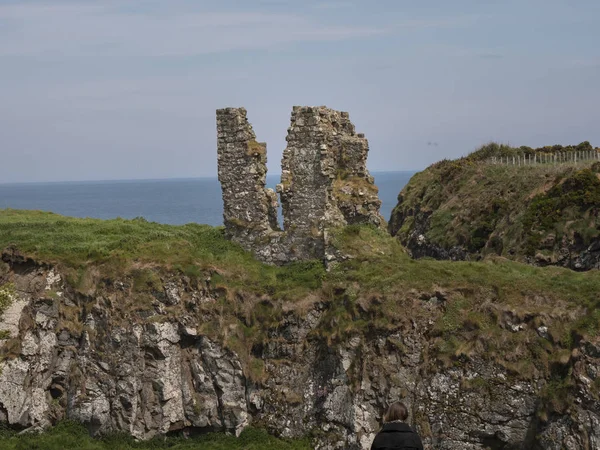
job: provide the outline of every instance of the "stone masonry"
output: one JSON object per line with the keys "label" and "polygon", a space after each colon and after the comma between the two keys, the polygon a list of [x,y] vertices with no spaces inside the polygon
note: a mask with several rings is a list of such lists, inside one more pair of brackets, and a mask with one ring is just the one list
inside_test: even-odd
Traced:
{"label": "stone masonry", "polygon": [[275,192],[271,189],[266,189],[265,184],[267,170],[266,163],[267,159],[265,143],[258,143],[254,132],[246,117],[246,110],[242,108],[228,108],[217,111],[218,145],[218,177],[223,190],[224,212],[224,223],[229,236],[241,242],[254,240],[260,236],[278,229],[277,218],[277,201]]}
{"label": "stone masonry", "polygon": [[350,224],[369,224],[384,228],[385,222],[379,211],[381,204],[376,186],[366,167],[368,143],[363,134],[356,134],[348,114],[323,107],[303,107],[295,106],[292,111],[291,124],[288,129],[287,146],[283,153],[281,182],[277,187],[283,209],[284,231],[280,230],[277,221],[277,195],[265,187],[266,169],[266,144],[258,143],[254,132],[247,119],[245,108],[225,108],[217,111],[218,151],[219,179],[222,187],[224,206],[224,222],[227,235],[264,262],[278,264],[294,261],[316,259],[335,260],[335,253],[329,244],[328,230]]}

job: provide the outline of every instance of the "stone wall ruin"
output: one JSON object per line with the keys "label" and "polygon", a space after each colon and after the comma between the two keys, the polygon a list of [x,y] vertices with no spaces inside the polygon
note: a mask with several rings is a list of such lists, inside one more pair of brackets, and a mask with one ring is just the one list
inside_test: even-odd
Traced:
{"label": "stone wall ruin", "polygon": [[277,194],[266,186],[267,161],[266,144],[258,142],[244,108],[228,108],[217,110],[218,156],[218,172],[223,194],[225,231],[228,237],[253,253],[261,261],[273,264],[315,259],[335,260],[335,253],[329,244],[328,230],[350,224],[369,224],[384,228],[385,222],[379,211],[381,204],[373,178],[366,168],[368,143],[363,134],[357,134],[348,114],[323,107],[294,107],[292,112],[286,147],[283,153],[281,182],[277,187],[283,211],[283,231],[279,227],[277,220]]}

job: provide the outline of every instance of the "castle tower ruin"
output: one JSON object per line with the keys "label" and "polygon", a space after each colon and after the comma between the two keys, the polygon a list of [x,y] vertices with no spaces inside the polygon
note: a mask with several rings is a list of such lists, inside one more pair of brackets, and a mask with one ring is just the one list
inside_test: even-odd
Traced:
{"label": "castle tower ruin", "polygon": [[266,189],[267,158],[266,149],[266,143],[260,143],[256,141],[256,136],[246,117],[246,110],[242,108],[229,108],[217,110],[218,150],[218,177],[222,187],[224,207],[224,222],[228,235],[241,243],[248,240],[252,240],[257,236],[279,229],[277,221],[277,202],[276,195],[272,189]]}
{"label": "castle tower ruin", "polygon": [[280,231],[277,222],[277,198],[273,191],[265,188],[266,166],[266,144],[256,143],[256,137],[246,117],[246,110],[240,107],[217,110],[218,152],[219,178],[222,187],[224,206],[224,221],[227,235],[265,262],[279,264],[301,260],[334,258],[328,242],[328,230],[349,224],[370,224],[384,228],[385,222],[379,212],[381,204],[374,181],[365,167],[369,144],[362,134],[356,134],[348,114],[323,107],[293,107],[293,110],[282,162],[282,178],[277,190],[281,197],[285,230]]}

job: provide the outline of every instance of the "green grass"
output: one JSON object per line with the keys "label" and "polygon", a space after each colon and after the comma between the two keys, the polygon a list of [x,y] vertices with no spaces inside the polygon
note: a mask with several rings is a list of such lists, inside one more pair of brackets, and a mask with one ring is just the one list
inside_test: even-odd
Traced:
{"label": "green grass", "polygon": [[215,280],[226,279],[228,286],[244,288],[247,292],[268,293],[283,298],[295,298],[319,286],[324,271],[321,265],[313,262],[293,264],[285,267],[272,267],[261,264],[239,246],[225,238],[223,228],[196,224],[173,226],[148,222],[143,219],[126,220],[122,219],[106,220],[70,218],[51,213],[36,211],[9,210],[0,210],[0,249],[13,246],[23,253],[43,261],[59,264],[64,268],[73,269],[77,284],[83,283],[86,268],[92,266],[101,268],[102,272],[113,276],[126,274],[135,269],[136,287],[148,286],[143,278],[150,277],[156,282],[156,276],[138,268],[145,265],[155,265],[168,270],[178,271],[188,276],[215,273]]}
{"label": "green grass", "polygon": [[0,285],[0,315],[10,306],[13,300],[13,296],[15,295],[15,286],[11,282],[6,284]]}
{"label": "green grass", "polygon": [[542,236],[541,232],[553,231],[559,241],[565,234],[568,238],[573,230],[582,237],[585,245],[589,245],[590,241],[600,235],[598,227],[590,226],[590,220],[585,213],[590,210],[595,210],[600,204],[600,180],[597,175],[600,170],[599,164],[595,164],[590,168],[583,169],[572,173],[568,173],[565,179],[561,179],[549,190],[534,197],[528,207],[524,215],[523,224],[526,235],[525,253],[533,256],[540,245]]}
{"label": "green grass", "polygon": [[16,435],[12,432],[6,430],[0,434],[0,450],[163,450],[276,450],[303,450],[312,448],[307,440],[283,440],[275,438],[262,430],[250,428],[243,431],[239,438],[222,434],[213,433],[196,438],[185,439],[181,438],[160,438],[145,442],[137,442],[131,437],[124,435],[115,435],[97,439],[89,437],[87,430],[81,425],[71,422],[63,422],[41,434]]}
{"label": "green grass", "polygon": [[362,291],[386,289],[399,294],[407,289],[426,290],[436,287],[451,289],[471,287],[476,290],[482,289],[494,291],[494,296],[503,301],[517,301],[527,295],[547,295],[581,304],[594,305],[599,299],[597,293],[600,286],[600,275],[596,270],[582,273],[555,267],[542,268],[502,259],[491,259],[480,262],[454,262],[425,259],[421,260],[414,260],[409,257],[402,246],[383,232],[369,227],[348,227],[339,233],[337,240],[338,246],[352,253],[353,257],[338,270],[330,275],[329,279],[336,278],[345,283],[355,281],[360,285]]}
{"label": "green grass", "polygon": [[[183,275],[193,273],[189,267],[197,268],[203,274],[212,271],[211,285],[260,296],[268,294],[271,301],[294,301],[315,293],[327,299],[332,285],[344,286],[344,292],[351,286],[358,286],[357,298],[371,292],[391,297],[402,297],[409,289],[428,290],[437,287],[447,289],[468,289],[491,291],[498,300],[516,303],[525,296],[542,295],[589,307],[596,304],[600,278],[596,272],[580,273],[554,268],[540,268],[499,259],[492,259],[481,262],[453,262],[411,259],[399,243],[384,232],[370,227],[350,226],[335,233],[334,244],[352,257],[327,274],[319,262],[302,262],[283,267],[267,266],[253,259],[251,255],[224,237],[222,228],[192,224],[181,226],[162,225],[141,220],[112,220],[78,219],[34,211],[2,210],[0,214],[0,248],[14,246],[26,255],[67,268],[93,268],[118,278],[128,274],[133,277],[134,287],[141,291],[159,289],[160,281],[152,270],[178,272]],[[259,322],[282,306],[271,302],[256,307],[254,321]],[[81,277],[73,277],[73,283],[79,283]]]}
{"label": "green grass", "polygon": [[600,197],[600,182],[597,177],[600,164],[589,160],[577,166],[568,164],[523,166],[517,167],[486,163],[490,156],[507,155],[512,152],[538,153],[587,149],[586,142],[574,147],[546,147],[539,149],[515,148],[494,144],[488,145],[466,157],[455,160],[444,160],[415,175],[400,193],[399,203],[393,211],[389,226],[390,232],[404,242],[408,241],[415,229],[425,228],[425,235],[429,243],[448,249],[458,244],[473,255],[495,254],[524,262],[539,253],[552,257],[558,255],[563,236],[569,241],[579,238],[585,245],[600,236],[597,207]]}

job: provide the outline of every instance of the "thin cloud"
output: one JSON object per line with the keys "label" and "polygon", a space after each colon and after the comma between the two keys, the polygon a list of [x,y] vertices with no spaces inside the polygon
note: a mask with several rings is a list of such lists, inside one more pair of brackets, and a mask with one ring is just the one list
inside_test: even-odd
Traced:
{"label": "thin cloud", "polygon": [[572,60],[570,62],[570,66],[576,68],[599,68],[600,66],[600,58],[580,58],[582,59],[578,59]]}
{"label": "thin cloud", "polygon": [[504,55],[503,54],[495,53],[483,53],[476,56],[480,57],[478,58],[485,59],[503,59],[504,57]]}
{"label": "thin cloud", "polygon": [[92,54],[115,56],[189,56],[227,51],[269,48],[296,42],[336,41],[382,34],[382,29],[358,26],[354,27],[320,23],[300,15],[259,12],[219,11],[177,11],[165,15],[152,11],[124,11],[111,1],[103,4],[65,3],[53,5],[43,3],[25,4],[15,4],[0,6],[0,21],[6,25],[0,33],[0,56],[44,56],[50,54],[65,56],[85,56]]}
{"label": "thin cloud", "polygon": [[314,10],[315,9],[321,10],[342,9],[347,8],[352,5],[350,4],[346,1],[347,2],[339,1],[326,1],[324,2],[320,2],[313,5]]}
{"label": "thin cloud", "polygon": [[400,29],[440,28],[458,28],[467,27],[489,18],[489,16],[476,14],[466,14],[466,15],[432,18],[421,18],[407,19],[396,24],[395,28]]}

